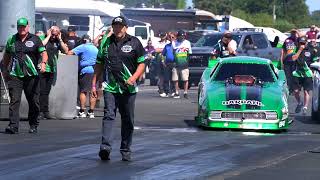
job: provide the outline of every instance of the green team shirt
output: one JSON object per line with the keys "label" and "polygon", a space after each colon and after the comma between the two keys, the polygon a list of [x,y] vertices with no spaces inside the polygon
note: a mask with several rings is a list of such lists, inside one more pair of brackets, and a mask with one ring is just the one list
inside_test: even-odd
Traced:
{"label": "green team shirt", "polygon": [[41,53],[46,50],[41,41],[40,38],[33,34],[29,33],[24,41],[21,41],[18,34],[13,35],[9,37],[6,44],[5,53],[9,54],[11,58],[10,70],[10,75],[22,78],[22,77],[31,76],[37,76],[38,74],[37,66],[41,57]]}
{"label": "green team shirt", "polygon": [[296,77],[311,77],[314,75],[309,67],[312,62],[316,59],[316,55],[312,48],[306,47],[301,53],[296,62],[296,69],[297,70],[293,71],[292,75]]}
{"label": "green team shirt", "polygon": [[[46,45],[45,47],[48,55],[48,61],[46,65],[46,69],[45,72],[54,73],[57,71],[57,63],[59,55],[59,51],[61,51],[62,53],[63,50],[61,46],[60,41],[57,39],[53,40],[49,40]],[[43,40],[45,39],[45,36],[40,36],[40,39]]]}
{"label": "green team shirt", "polygon": [[181,42],[180,42],[177,40],[172,43],[173,45],[174,52],[176,65],[179,68],[188,68],[188,54],[191,54],[192,52],[191,48],[191,44],[188,40],[184,40]]}
{"label": "green team shirt", "polygon": [[105,91],[113,93],[121,93],[119,94],[128,93],[135,93],[139,91],[137,85],[128,85],[125,83],[132,75],[136,70],[139,64],[144,62],[144,58],[145,52],[143,47],[139,40],[135,37],[127,34],[121,41],[117,42],[114,35],[109,37],[105,36],[102,38],[97,57],[97,64],[103,64],[106,69],[105,74],[105,80],[103,83],[103,87]]}

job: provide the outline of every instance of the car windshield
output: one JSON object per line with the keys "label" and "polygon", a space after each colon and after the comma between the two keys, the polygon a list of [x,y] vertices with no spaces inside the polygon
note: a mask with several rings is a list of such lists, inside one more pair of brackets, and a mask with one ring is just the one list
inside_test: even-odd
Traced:
{"label": "car windshield", "polygon": [[214,80],[219,81],[224,81],[228,79],[237,75],[245,75],[252,76],[263,82],[275,82],[274,77],[271,70],[267,64],[248,64],[242,63],[244,64],[236,63],[224,63],[226,64],[221,64],[221,66],[215,74]]}
{"label": "car windshield", "polygon": [[[222,35],[221,33],[216,33],[218,34],[210,34],[202,36],[194,45],[196,47],[211,47],[215,46],[220,39],[221,39]],[[237,42],[238,45],[240,41],[242,35],[233,35],[233,39]]]}

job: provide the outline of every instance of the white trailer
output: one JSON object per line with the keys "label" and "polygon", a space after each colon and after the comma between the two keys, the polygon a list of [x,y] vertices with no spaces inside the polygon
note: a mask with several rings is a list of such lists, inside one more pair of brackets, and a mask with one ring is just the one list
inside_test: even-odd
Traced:
{"label": "white trailer", "polygon": [[49,21],[57,23],[56,25],[66,30],[68,26],[76,26],[78,35],[80,36],[84,34],[87,34],[93,38],[99,34],[105,22],[111,22],[112,18],[120,15],[120,9],[125,6],[114,3],[111,3],[107,1],[79,0],[69,0],[58,2],[55,0],[36,0],[35,2],[36,12],[39,13]]}

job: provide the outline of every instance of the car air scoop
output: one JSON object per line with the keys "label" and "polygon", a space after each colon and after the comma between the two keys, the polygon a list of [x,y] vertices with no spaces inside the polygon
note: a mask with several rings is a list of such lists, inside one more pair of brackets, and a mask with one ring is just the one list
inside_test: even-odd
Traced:
{"label": "car air scoop", "polygon": [[241,84],[252,85],[254,84],[256,80],[253,76],[249,75],[235,75],[233,79],[234,83],[237,84]]}

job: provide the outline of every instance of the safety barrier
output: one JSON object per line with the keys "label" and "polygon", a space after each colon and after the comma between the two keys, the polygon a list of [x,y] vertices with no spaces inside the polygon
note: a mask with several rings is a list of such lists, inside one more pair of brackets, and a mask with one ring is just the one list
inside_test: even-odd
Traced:
{"label": "safety barrier", "polygon": [[[55,77],[55,81],[54,85],[51,90],[49,98],[49,110],[51,114],[59,119],[72,119],[76,116],[77,112],[76,107],[77,103],[78,81],[78,56],[73,56],[59,55],[59,59],[57,65],[57,73]],[[6,95],[4,85],[1,79],[0,87],[1,91],[0,106],[0,119],[8,119],[8,110],[9,102]],[[24,92],[21,99],[20,112],[20,118],[27,118],[28,112],[28,104],[25,97]],[[0,59],[2,59],[2,53],[0,53]]]}

